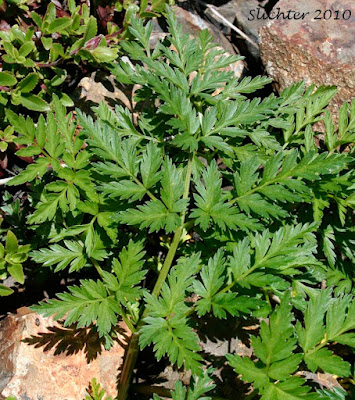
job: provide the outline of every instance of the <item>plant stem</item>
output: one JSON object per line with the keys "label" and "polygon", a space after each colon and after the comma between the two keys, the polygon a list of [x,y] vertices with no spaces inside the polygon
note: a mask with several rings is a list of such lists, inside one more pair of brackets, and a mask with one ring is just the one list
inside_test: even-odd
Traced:
{"label": "plant stem", "polygon": [[141,384],[133,384],[132,387],[132,391],[135,393],[140,393],[146,395],[152,396],[152,395],[156,394],[159,396],[164,397],[171,398],[171,390],[165,388],[160,386],[152,386]]}
{"label": "plant stem", "polygon": [[96,260],[92,258],[90,258],[90,260],[93,264],[101,278],[103,277],[103,272],[102,268],[101,268]]}
{"label": "plant stem", "polygon": [[[139,334],[137,333],[132,333],[132,335],[122,369],[117,400],[126,400],[128,395],[129,388],[132,377],[134,367],[136,363],[139,351]],[[182,227],[179,227],[174,236],[173,241],[166,258],[162,269],[159,274],[157,281],[153,290],[153,295],[159,295],[161,287],[166,278],[172,263],[181,237]],[[144,325],[144,319],[147,314],[147,307],[145,309],[136,328],[137,331]]]}
{"label": "plant stem", "polygon": [[[146,307],[136,327],[136,332],[132,332],[132,334],[122,369],[119,386],[119,392],[116,400],[127,400],[128,396],[128,392],[133,373],[134,367],[136,363],[139,352],[139,330],[144,324],[144,319],[147,315],[148,311]],[[162,286],[167,277],[175,257],[178,246],[182,236],[186,213],[186,211],[181,214],[181,224],[174,234],[174,237],[153,290],[153,295],[158,296]],[[187,199],[189,195],[192,171],[193,153],[192,153],[189,158],[185,177],[183,199]]]}
{"label": "plant stem", "polygon": [[179,227],[176,231],[172,242],[162,268],[160,272],[152,293],[153,295],[157,296],[160,292],[162,285],[164,282],[168,274],[170,269],[178,247],[181,237],[183,229],[182,227]]}
{"label": "plant stem", "polygon": [[126,354],[120,377],[119,388],[117,400],[126,400],[128,397],[128,393],[133,373],[134,367],[136,363],[139,351],[139,337],[138,333],[132,333],[132,334]]}
{"label": "plant stem", "polygon": [[121,306],[120,307],[121,316],[123,320],[126,324],[132,333],[133,334],[137,332],[136,328],[134,326],[131,321],[127,316],[125,312]]}

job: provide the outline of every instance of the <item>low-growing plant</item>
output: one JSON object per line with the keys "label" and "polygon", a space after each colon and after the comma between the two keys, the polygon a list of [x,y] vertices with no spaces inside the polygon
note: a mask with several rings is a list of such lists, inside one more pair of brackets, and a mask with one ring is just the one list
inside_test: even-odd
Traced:
{"label": "low-growing plant", "polygon": [[20,105],[31,110],[42,112],[50,110],[48,102],[54,92],[58,94],[64,105],[72,106],[73,102],[68,95],[60,89],[67,78],[68,68],[60,66],[64,63],[72,62],[73,65],[85,62],[101,63],[114,60],[117,56],[117,46],[109,46],[107,41],[103,35],[97,35],[97,19],[90,15],[90,11],[86,4],[77,7],[74,1],[69,1],[69,16],[57,17],[55,4],[50,3],[44,16],[41,16],[34,11],[29,14],[30,20],[26,23],[14,25],[7,31],[3,29],[0,33],[0,46],[2,65],[2,70],[0,74],[0,102],[4,107],[10,102],[16,106]]}
{"label": "low-growing plant", "polygon": [[[120,377],[118,400],[126,399],[140,349],[150,347],[157,360],[166,358],[177,367],[192,371],[192,384],[188,391],[179,382],[172,393],[173,399],[210,399],[215,386],[210,383],[214,373],[201,352],[199,334],[206,316],[222,322],[226,318],[242,323],[251,317],[260,321],[260,329],[250,337],[253,349],[251,358],[228,354],[225,361],[266,400],[345,398],[345,391],[325,391],[299,376],[304,371],[329,373],[346,380],[352,375],[349,347],[355,347],[354,275],[350,267],[354,259],[354,249],[352,220],[354,204],[353,142],[355,130],[355,102],[342,108],[339,117],[339,130],[335,129],[326,108],[336,91],[334,87],[307,88],[301,83],[287,88],[278,97],[271,95],[263,100],[248,97],[271,81],[264,77],[237,79],[227,67],[240,57],[227,55],[213,44],[209,33],[203,30],[195,40],[183,34],[173,14],[168,10],[169,36],[152,51],[148,45],[153,26],[133,16],[129,30],[134,39],[121,44],[130,59],[129,63],[121,61],[111,67],[119,81],[138,86],[135,113],[117,105],[115,112],[102,102],[95,110],[96,120],[78,111],[68,114],[59,98],[54,97],[52,110],[35,121],[11,113],[11,122],[23,147],[18,154],[35,157],[35,161],[9,182],[11,186],[31,183],[32,212],[26,222],[36,234],[40,248],[29,253],[33,261],[55,271],[80,272],[84,277],[79,284],[33,308],[37,312],[65,320],[64,325],[76,324],[78,328],[94,325],[108,348],[113,344],[116,324],[122,319],[131,333]],[[312,126],[325,121],[326,135],[317,135]],[[97,278],[85,279],[85,272],[96,268]]]}
{"label": "low-growing plant", "polygon": [[57,94],[64,106],[73,106],[73,101],[63,89],[63,84],[74,77],[75,69],[79,75],[84,76],[89,71],[117,58],[118,46],[118,41],[125,37],[131,16],[140,11],[143,18],[158,16],[164,9],[165,1],[141,1],[139,6],[132,1],[122,3],[118,2],[116,8],[124,13],[124,19],[121,27],[111,23],[107,25],[107,32],[103,34],[99,32],[98,21],[93,12],[85,3],[77,5],[74,0],[68,0],[68,10],[62,9],[58,10],[53,2],[50,2],[43,16],[34,11],[28,11],[23,18],[18,18],[18,23],[5,30],[0,30],[0,57],[1,61],[0,82],[0,105],[5,106],[11,105],[24,107],[30,110],[41,112],[49,111],[49,103],[53,94]]}
{"label": "low-growing plant", "polygon": [[[6,236],[5,246],[0,243],[0,280],[5,280],[10,274],[14,280],[19,283],[24,283],[24,275],[23,268],[22,264],[27,260],[30,249],[30,245],[19,245],[16,237],[13,232],[9,230]],[[6,296],[11,294],[14,292],[11,288],[4,285],[0,284],[0,296]]]}
{"label": "low-growing plant", "polygon": [[134,13],[139,13],[141,18],[149,18],[158,17],[165,12],[166,6],[167,4],[171,6],[176,2],[173,0],[142,0],[138,1],[132,0],[121,0],[115,3],[115,10],[119,12],[119,11],[126,10],[133,11],[131,15],[136,14]]}
{"label": "low-growing plant", "polygon": [[12,126],[7,126],[4,130],[0,130],[0,152],[4,152],[8,149],[8,145],[15,142],[16,136],[12,133],[14,133],[14,130]]}
{"label": "low-growing plant", "polygon": [[95,378],[91,381],[89,389],[89,393],[90,394],[86,395],[85,400],[112,400],[112,396],[105,396],[106,392],[97,381]]}

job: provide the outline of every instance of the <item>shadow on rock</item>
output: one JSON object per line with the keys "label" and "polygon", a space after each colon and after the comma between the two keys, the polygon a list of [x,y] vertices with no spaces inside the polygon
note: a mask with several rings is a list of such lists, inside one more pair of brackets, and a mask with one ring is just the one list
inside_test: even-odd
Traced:
{"label": "shadow on rock", "polygon": [[[88,363],[96,359],[102,352],[105,340],[104,338],[100,338],[94,326],[87,328],[76,328],[74,324],[72,326],[65,328],[53,326],[46,329],[50,332],[40,333],[37,336],[33,335],[31,337],[21,340],[26,344],[33,345],[37,348],[44,347],[43,351],[48,351],[54,348],[54,355],[65,353],[65,355],[71,355],[76,354],[83,349]],[[118,343],[121,347],[125,348],[128,338],[124,329],[118,327],[115,331],[118,335],[124,338],[123,342],[117,336],[113,340]]]}

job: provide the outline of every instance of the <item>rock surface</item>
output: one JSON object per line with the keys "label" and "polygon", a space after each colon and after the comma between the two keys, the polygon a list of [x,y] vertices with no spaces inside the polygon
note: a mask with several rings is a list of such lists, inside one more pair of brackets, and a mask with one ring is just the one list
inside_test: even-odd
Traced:
{"label": "rock surface", "polygon": [[[301,0],[296,3],[292,0],[280,0],[273,9],[276,13],[278,8],[282,11],[294,10],[304,13],[309,13],[302,19],[274,19],[261,28],[261,56],[268,73],[275,81],[276,89],[281,90],[292,83],[302,80],[308,85],[312,83],[318,85],[337,85],[338,93],[331,104],[331,110],[335,117],[342,103],[349,100],[355,96],[355,4],[353,0],[338,1],[334,0]],[[344,19],[335,20],[337,9],[340,15],[346,10],[351,10],[351,16],[348,20]],[[327,10],[332,10],[332,17],[326,21],[322,16],[328,17],[331,13],[322,14]],[[315,10],[321,10],[322,20],[315,19],[319,13]],[[345,16],[349,15],[348,11]]]}
{"label": "rock surface", "polygon": [[183,33],[187,33],[193,35],[191,36],[197,37],[200,31],[204,29],[208,29],[213,36],[216,43],[217,43],[227,51],[231,53],[231,54],[235,54],[233,47],[227,38],[226,38],[221,30],[217,28],[211,23],[203,19],[196,14],[184,9],[183,7],[174,6],[173,9],[175,14],[178,21],[181,25]]}
{"label": "rock surface", "polygon": [[104,350],[96,333],[86,329],[82,330],[65,328],[51,318],[45,318],[26,309],[20,309],[21,312],[15,315],[11,314],[0,323],[0,397],[15,396],[20,400],[83,400],[90,382],[94,377],[106,390],[108,395],[117,396],[117,377],[114,372],[120,367],[124,353],[123,346],[127,339],[127,331],[122,328],[118,335],[118,340],[109,351]]}

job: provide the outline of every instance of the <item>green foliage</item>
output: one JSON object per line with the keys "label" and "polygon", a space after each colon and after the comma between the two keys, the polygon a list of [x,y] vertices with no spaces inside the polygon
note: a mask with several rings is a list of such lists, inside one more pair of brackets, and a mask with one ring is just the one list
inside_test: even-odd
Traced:
{"label": "green foliage", "polygon": [[[32,308],[48,316],[53,315],[57,321],[65,316],[65,327],[77,322],[77,328],[87,327],[95,322],[100,337],[105,337],[107,346],[111,345],[109,334],[117,322],[118,318],[122,311],[121,305],[127,306],[127,302],[133,302],[141,296],[139,285],[147,272],[141,269],[143,264],[141,260],[144,255],[142,251],[142,244],[130,241],[127,247],[122,249],[119,258],[112,261],[112,273],[99,269],[102,279],[97,281],[91,280],[80,280],[80,286],[69,287],[70,293],[58,294],[58,299],[43,302]],[[64,268],[71,262],[71,272],[83,267],[81,247],[76,254],[75,242],[67,243],[69,251],[65,253],[56,250],[63,249],[56,245],[52,246],[51,250],[34,252],[32,256],[35,261],[41,262],[45,265],[52,265],[58,263],[57,270]]]}
{"label": "green foliage", "polygon": [[251,98],[250,94],[269,83],[267,78],[246,78],[240,81],[226,67],[241,57],[227,55],[212,43],[210,34],[203,30],[194,41],[183,33],[172,12],[166,9],[170,34],[151,51],[149,44],[152,26],[131,14],[128,38],[120,43],[130,61],[119,60],[109,66],[118,81],[135,89],[135,108],[131,110],[117,105],[114,110],[102,102],[89,117],[79,110],[70,114],[55,95],[47,113],[33,119],[8,110],[7,115],[22,147],[17,155],[34,157],[34,162],[22,170],[9,184],[29,187],[27,225],[37,239],[33,241],[32,261],[56,272],[64,270],[83,279],[63,293],[34,307],[34,311],[63,320],[66,326],[76,324],[78,328],[93,325],[108,348],[113,344],[119,320],[123,319],[132,334],[121,376],[119,400],[127,399],[127,388],[139,349],[151,348],[157,359],[167,358],[172,365],[192,371],[193,383],[188,391],[179,383],[172,394],[175,399],[201,399],[213,387],[204,372],[208,364],[201,350],[199,335],[207,317],[216,323],[227,318],[235,324],[251,320],[261,323],[259,333],[251,338],[252,358],[227,355],[228,363],[266,400],[331,398],[326,391],[317,391],[317,385],[310,385],[296,372],[305,371],[330,373],[345,379],[350,378],[349,348],[354,346],[354,316],[353,282],[354,243],[352,222],[354,187],[353,154],[353,105],[341,108],[338,134],[329,129],[323,140],[313,125],[327,118],[326,106],[335,92],[333,87],[308,88],[298,84],[263,99]]}
{"label": "green foliage", "polygon": [[[3,51],[2,60],[2,72],[0,72],[0,85],[2,89],[0,93],[0,99],[3,106],[10,102],[15,106],[21,105],[30,110],[41,112],[49,111],[49,105],[47,101],[53,93],[58,93],[63,104],[70,106],[74,104],[68,95],[62,92],[60,88],[67,78],[68,71],[63,64],[72,61],[77,64],[87,61],[97,63],[109,62],[117,58],[117,46],[109,46],[105,38],[97,37],[97,20],[90,15],[90,11],[86,4],[77,7],[72,0],[69,4],[69,15],[61,17],[57,16],[55,5],[51,2],[48,6],[45,15],[41,16],[34,11],[29,14],[30,21],[26,26],[20,23],[12,26],[9,31],[3,30],[0,34],[0,47]],[[40,41],[36,38],[40,36]]]}
{"label": "green foliage", "polygon": [[15,142],[13,141],[17,138],[16,137],[14,134],[13,136],[14,130],[12,126],[7,126],[4,130],[0,130],[0,152],[5,152],[7,149],[9,144]]}
{"label": "green foliage", "polygon": [[106,391],[102,388],[95,378],[90,383],[89,393],[90,394],[86,395],[85,400],[112,400],[112,397],[110,396],[105,396]]}
{"label": "green foliage", "polygon": [[[209,376],[214,370],[209,369],[206,374],[202,377],[195,378],[191,383],[187,391],[179,380],[175,385],[174,391],[171,391],[171,395],[173,400],[211,400],[211,397],[204,395],[214,389],[215,385],[212,382]],[[160,396],[154,395],[153,400],[161,400]]]}
{"label": "green foliage", "polygon": [[[101,21],[95,17],[98,13],[85,3],[77,5],[75,1],[70,0],[67,8],[59,8],[50,2],[43,15],[31,10],[26,1],[10,1],[10,6],[18,7],[26,12],[24,19],[19,18],[8,30],[0,30],[0,46],[2,67],[0,73],[0,115],[4,118],[4,108],[18,109],[22,107],[30,111],[45,112],[50,110],[50,103],[54,93],[58,96],[63,105],[71,108],[74,104],[66,85],[72,86],[71,80],[75,78],[75,74],[84,75],[98,67],[103,68],[109,63],[117,59],[119,47],[118,41],[129,35],[128,29],[132,16],[139,12],[142,18],[159,17],[164,10],[166,0],[155,0],[148,5],[148,1],[140,1],[140,8],[132,1],[125,1],[123,5],[117,1],[116,11],[124,13],[123,27],[108,22],[106,35],[99,33]],[[6,146],[2,142],[8,142],[11,128],[7,127],[4,133],[0,130],[0,151],[6,151]]]}
{"label": "green foliage", "polygon": [[333,152],[340,146],[341,146],[353,143],[355,139],[355,100],[353,99],[350,106],[350,114],[349,111],[349,107],[348,103],[344,103],[339,112],[338,130],[336,130],[331,117],[329,110],[326,111],[324,116],[325,134],[325,142],[329,152]]}
{"label": "green foliage", "polygon": [[251,342],[257,362],[253,362],[250,358],[236,355],[227,355],[228,362],[244,380],[253,384],[258,390],[264,399],[320,399],[331,398],[326,392],[322,394],[310,393],[311,389],[303,380],[294,374],[302,362],[312,372],[319,370],[342,377],[350,376],[350,364],[327,348],[332,343],[336,342],[354,347],[354,334],[347,332],[354,329],[353,296],[332,297],[331,289],[314,291],[305,312],[303,321],[298,320],[294,326],[295,314],[291,313],[290,294],[286,294],[281,303],[270,315],[268,322],[262,321],[259,336],[252,337]]}
{"label": "green foliage", "polygon": [[205,232],[210,225],[210,221],[223,230],[226,228],[232,229],[241,228],[247,230],[257,230],[261,228],[261,226],[254,218],[249,218],[242,214],[226,200],[227,195],[222,193],[222,181],[216,163],[212,162],[210,166],[203,172],[201,181],[196,184],[197,193],[194,196],[196,208],[192,212],[191,217],[196,219],[196,224],[200,225]]}
{"label": "green foliage", "polygon": [[[251,240],[247,238],[233,245],[228,261],[222,258],[222,252],[217,253],[215,257],[209,260],[208,265],[203,267],[201,273],[201,282],[195,282],[195,291],[200,297],[196,304],[196,310],[200,316],[212,311],[216,318],[226,318],[227,312],[233,315],[238,315],[240,311],[246,313],[259,308],[260,300],[244,295],[238,296],[238,292],[245,288],[249,289],[253,287],[268,288],[277,293],[286,289],[293,282],[297,282],[301,273],[300,269],[307,267],[311,268],[321,265],[313,255],[316,250],[316,242],[313,233],[317,225],[299,225],[280,228],[272,237],[267,229],[263,234],[258,234]],[[230,291],[235,287],[240,287],[237,291]]]}
{"label": "green foliage", "polygon": [[55,315],[55,319],[59,319],[66,315],[65,322],[65,326],[70,326],[73,322],[77,323],[78,328],[87,327],[95,321],[98,327],[98,332],[101,337],[109,333],[111,329],[117,322],[116,314],[121,312],[113,295],[110,295],[106,287],[101,281],[87,280],[80,280],[80,287],[74,286],[70,287],[70,293],[63,293],[58,295],[59,300],[50,300],[46,303],[42,303],[42,307],[34,306],[33,311],[40,311],[46,316]]}
{"label": "green foliage", "polygon": [[[28,257],[28,253],[30,249],[30,245],[19,245],[17,238],[13,232],[9,230],[6,235],[5,246],[0,243],[0,279],[5,280],[9,275],[17,282],[23,284],[24,282],[24,273],[22,264],[26,261]],[[13,293],[12,289],[4,285],[0,284],[0,296],[5,296],[9,295]]]}
{"label": "green foliage", "polygon": [[175,268],[172,268],[167,281],[163,283],[160,296],[146,293],[145,298],[148,312],[148,316],[144,320],[145,324],[141,329],[140,344],[142,349],[153,342],[157,360],[159,360],[166,352],[172,364],[176,363],[179,368],[184,364],[187,369],[191,369],[193,373],[200,375],[202,358],[197,352],[199,349],[198,338],[191,328],[188,324],[188,320],[184,314],[189,310],[185,302],[186,294],[189,290],[193,280],[192,275],[196,273],[199,261],[198,255],[194,255],[188,259],[182,259]]}
{"label": "green foliage", "polygon": [[355,347],[355,334],[350,332],[355,328],[355,303],[352,295],[347,295],[331,299],[329,290],[318,293],[315,297],[311,298],[304,315],[304,327],[298,322],[296,328],[299,341],[305,355],[304,358],[309,369],[313,372],[320,368],[326,372],[340,376],[350,376],[350,365],[325,347],[328,345],[335,342],[353,347]]}

